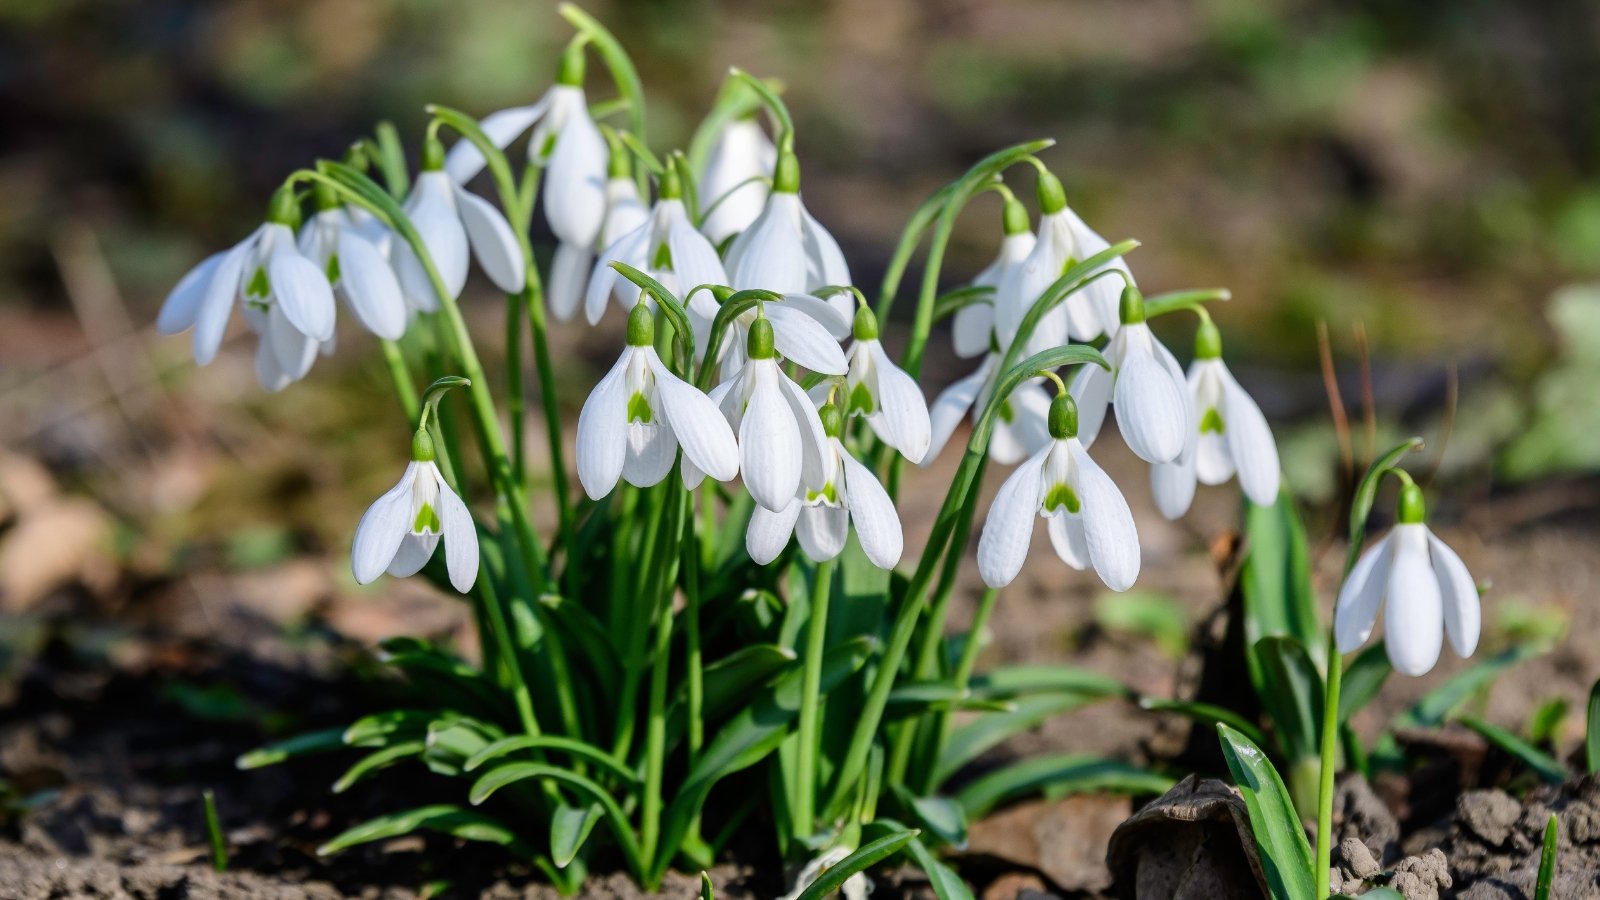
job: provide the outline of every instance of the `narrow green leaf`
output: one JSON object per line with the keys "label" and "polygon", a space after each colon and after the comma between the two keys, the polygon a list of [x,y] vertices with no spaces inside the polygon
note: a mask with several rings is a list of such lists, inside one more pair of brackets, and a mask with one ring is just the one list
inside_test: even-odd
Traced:
{"label": "narrow green leaf", "polygon": [[1424,443],[1420,437],[1412,437],[1391,449],[1374,461],[1362,478],[1353,497],[1350,511],[1348,540],[1349,550],[1345,572],[1350,571],[1359,557],[1365,538],[1366,523],[1368,519],[1384,474],[1395,467],[1400,459],[1409,452],[1420,449]]}
{"label": "narrow green leaf", "polygon": [[979,819],[1004,802],[1031,792],[1048,790],[1057,795],[1095,791],[1137,794],[1160,794],[1172,787],[1173,779],[1124,762],[1087,754],[1058,754],[1030,758],[987,774],[965,786],[954,798],[964,808],[969,819]]}
{"label": "narrow green leaf", "polygon": [[701,876],[701,889],[700,894],[701,900],[714,900],[715,894],[713,885],[708,873],[702,871]]}
{"label": "narrow green leaf", "polygon": [[1590,774],[1600,773],[1600,680],[1597,680],[1591,689],[1588,700],[1586,728],[1585,749],[1587,769]]}
{"label": "narrow green leaf", "polygon": [[1243,626],[1250,677],[1258,695],[1270,687],[1255,649],[1264,637],[1286,636],[1298,639],[1310,651],[1313,662],[1322,663],[1324,634],[1317,617],[1311,581],[1309,557],[1304,531],[1291,496],[1283,489],[1274,505],[1261,507],[1244,500],[1247,547],[1238,586],[1243,602]]}
{"label": "narrow green leaf", "polygon": [[397,837],[419,829],[433,830],[465,840],[498,844],[524,858],[532,859],[535,854],[514,832],[495,819],[476,811],[449,804],[439,804],[379,816],[353,827],[320,846],[317,851],[318,855],[326,856],[360,844]]}
{"label": "narrow green leaf", "polygon": [[439,716],[439,712],[433,710],[397,709],[365,716],[349,726],[342,735],[345,744],[351,746],[381,746],[392,740],[408,740],[425,735],[429,724]]}
{"label": "narrow green leaf", "polygon": [[1273,900],[1321,900],[1316,897],[1313,854],[1300,820],[1281,779],[1264,752],[1254,743],[1224,724],[1219,724],[1217,728],[1225,759],[1245,802],[1252,830],[1259,848],[1262,867]]}
{"label": "narrow green leaf", "polygon": [[1565,780],[1568,774],[1564,765],[1509,731],[1472,716],[1463,715],[1455,718],[1457,722],[1477,732],[1495,746],[1515,757],[1526,765],[1544,780],[1551,783],[1559,783]]}
{"label": "narrow green leaf", "polygon": [[902,785],[893,785],[892,790],[900,804],[924,830],[929,832],[942,843],[959,850],[965,849],[968,835],[968,822],[963,807],[950,798],[937,796],[918,796]]}
{"label": "narrow green leaf", "polygon": [[511,784],[528,779],[551,779],[584,793],[601,806],[612,833],[636,877],[644,876],[644,860],[635,835],[624,811],[610,794],[592,780],[567,770],[540,763],[517,762],[501,765],[487,772],[472,785],[468,799],[475,805],[481,804],[498,790]]}
{"label": "narrow green leaf", "polygon": [[1223,723],[1240,732],[1257,744],[1267,743],[1266,735],[1257,726],[1231,710],[1212,704],[1200,702],[1144,697],[1139,700],[1139,705],[1144,709],[1155,712],[1171,712],[1185,716],[1209,729],[1215,729],[1217,724]]}
{"label": "narrow green leaf", "polygon": [[1315,758],[1319,752],[1319,735],[1323,701],[1323,683],[1306,646],[1296,639],[1288,636],[1269,636],[1260,640],[1253,648],[1265,679],[1260,698],[1272,720],[1284,754],[1291,761]]}
{"label": "narrow green leaf", "polygon": [[704,691],[705,715],[709,718],[719,718],[728,713],[742,699],[765,683],[774,675],[796,662],[799,657],[793,650],[773,644],[755,644],[744,647],[707,665],[704,670]]}
{"label": "narrow green leaf", "polygon": [[238,769],[249,770],[277,764],[292,758],[343,749],[346,745],[344,738],[346,729],[335,728],[301,734],[254,749],[237,757],[235,764]]}
{"label": "narrow green leaf", "polygon": [[415,740],[396,743],[381,748],[365,756],[349,768],[334,784],[331,790],[335,793],[342,793],[369,775],[410,757],[420,756],[427,748],[427,741]]}
{"label": "narrow green leaf", "polygon": [[940,786],[963,767],[1010,737],[1033,728],[1054,715],[1102,700],[1102,696],[1067,693],[1050,693],[1022,697],[1015,701],[1012,710],[979,715],[952,731],[936,763],[931,785]]}
{"label": "narrow green leaf", "polygon": [[[970,889],[951,867],[940,861],[920,839],[913,839],[906,844],[905,851],[912,859],[913,863],[926,874],[937,900],[974,900]],[[880,817],[864,827],[863,834],[876,839],[880,831],[886,834],[895,834],[907,830],[906,826],[893,819]]]}
{"label": "narrow green leaf", "polygon": [[1544,835],[1540,866],[1535,889],[1535,900],[1549,900],[1554,878],[1559,836],[1559,823],[1557,814],[1552,812],[1548,820]]}
{"label": "narrow green leaf", "polygon": [[556,736],[536,736],[520,735],[503,738],[490,744],[468,758],[463,765],[463,771],[471,772],[488,762],[498,759],[508,754],[525,750],[549,750],[571,755],[605,769],[612,775],[629,784],[637,783],[637,774],[614,759],[612,755],[582,741]]}
{"label": "narrow green leaf", "polygon": [[910,830],[886,836],[863,846],[829,869],[799,895],[797,900],[822,900],[841,888],[848,878],[867,869],[897,852],[918,836],[918,831]]}
{"label": "narrow green leaf", "polygon": [[1347,665],[1342,676],[1339,709],[1339,720],[1341,724],[1347,723],[1352,716],[1377,696],[1392,670],[1384,643],[1380,641],[1364,648]]}
{"label": "narrow green leaf", "polygon": [[564,868],[571,863],[603,814],[603,807],[596,802],[581,808],[563,804],[557,807],[553,813],[550,827],[551,857],[557,868]]}
{"label": "narrow green leaf", "polygon": [[1131,691],[1124,683],[1112,677],[1084,669],[1054,664],[1031,664],[1001,667],[970,679],[969,689],[974,696],[990,699],[1003,699],[1028,694],[1055,692],[1108,697],[1131,696]]}

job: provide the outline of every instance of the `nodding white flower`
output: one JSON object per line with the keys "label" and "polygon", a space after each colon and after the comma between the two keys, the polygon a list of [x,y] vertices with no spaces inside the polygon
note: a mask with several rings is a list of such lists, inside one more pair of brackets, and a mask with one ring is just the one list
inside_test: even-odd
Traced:
{"label": "nodding white flower", "polygon": [[[777,355],[812,371],[828,375],[844,375],[848,370],[848,362],[837,342],[851,333],[851,318],[826,301],[806,294],[784,294],[779,300],[763,302],[760,307],[747,310],[735,317],[719,351],[720,371],[725,381],[741,370],[747,361],[745,350],[748,345],[750,325],[760,317],[765,317],[771,323]],[[704,343],[710,336],[697,331],[698,352],[704,353]]]}
{"label": "nodding white flower", "polygon": [[321,209],[299,230],[298,245],[301,253],[321,267],[331,285],[363,327],[380,338],[397,341],[407,329],[410,313],[385,250],[372,240],[368,223],[377,221],[369,216],[359,220],[319,183],[314,191]]}
{"label": "nodding white flower", "polygon": [[1003,588],[1018,575],[1028,553],[1036,516],[1046,518],[1051,543],[1062,560],[1079,571],[1092,566],[1104,583],[1114,591],[1126,591],[1136,580],[1140,564],[1140,548],[1130,508],[1111,478],[1094,462],[1076,436],[1076,411],[1069,394],[1056,396],[1049,411],[1050,443],[1023,463],[1007,478],[993,501],[980,538],[977,555],[980,576],[989,587]]}
{"label": "nodding white flower", "polygon": [[1196,337],[1196,356],[1188,371],[1187,386],[1192,405],[1191,428],[1184,450],[1176,461],[1152,467],[1152,489],[1158,507],[1167,518],[1175,519],[1183,515],[1191,504],[1197,481],[1209,485],[1221,485],[1237,474],[1242,491],[1253,504],[1266,507],[1277,501],[1280,479],[1280,463],[1273,435],[1259,407],[1233,377],[1221,357],[1221,336],[1209,319],[1203,319]]}
{"label": "nodding white flower", "polygon": [[[994,422],[987,453],[991,459],[1003,465],[1015,465],[1048,444],[1047,414],[1050,404],[1050,394],[1037,382],[1026,382],[1001,401],[1001,407]],[[922,460],[924,468],[935,459],[952,436],[963,417],[970,415],[975,423],[988,401],[1000,374],[1001,354],[996,348],[985,356],[976,371],[952,384],[937,397],[930,409],[930,445]]]}
{"label": "nodding white flower", "polygon": [[[799,195],[799,164],[792,153],[782,152],[776,164],[773,188],[760,215],[729,247],[726,260],[731,286],[737,290],[764,289],[786,294],[811,293],[825,286],[847,285],[852,283],[848,266],[835,239],[806,209]],[[840,294],[828,300],[847,318],[852,313],[850,297]]]}
{"label": "nodding white flower", "polygon": [[[422,171],[418,174],[403,208],[426,248],[449,299],[458,299],[465,284],[469,266],[469,251],[492,282],[509,294],[522,290],[526,279],[525,262],[516,237],[505,217],[488,202],[464,189],[442,170],[443,151],[436,138],[424,145]],[[416,253],[407,240],[395,239],[392,251],[396,273],[407,301],[416,311],[435,312],[441,307],[439,295]]]}
{"label": "nodding white flower", "polygon": [[461,594],[470,591],[476,581],[479,564],[478,539],[474,522],[468,507],[446,482],[434,461],[432,442],[425,430],[419,430],[413,441],[413,458],[397,484],[370,506],[358,524],[352,548],[352,570],[357,583],[368,584],[385,572],[401,578],[417,573],[431,558],[442,538],[445,546],[446,566],[450,582]]}
{"label": "nodding white flower", "polygon": [[[641,201],[637,185],[631,175],[616,175],[616,171],[627,171],[628,167],[615,165],[620,161],[628,158],[619,154],[612,157],[613,173],[606,185],[606,213],[600,234],[599,247],[610,248],[622,238],[648,222],[651,214]],[[616,282],[613,294],[619,304],[629,307],[631,300],[638,300],[639,293],[630,283]],[[576,307],[556,307],[552,305],[552,313],[559,321],[569,321],[576,312]],[[562,296],[562,303],[575,303],[583,297],[570,293]]]}
{"label": "nodding white flower", "polygon": [[[531,127],[528,155],[530,163],[543,167],[544,215],[559,242],[545,290],[553,310],[575,310],[584,294],[584,283],[606,211],[608,147],[589,112],[583,85],[585,65],[582,45],[573,43],[565,51],[555,85],[535,104],[498,111],[478,123],[495,145],[503,148]],[[457,141],[444,165],[451,178],[460,184],[472,179],[486,164],[482,155],[469,141]]]}
{"label": "nodding white flower", "polygon": [[264,336],[262,348],[258,348],[258,369],[263,385],[275,390],[306,374],[321,344],[333,338],[335,313],[333,293],[322,267],[301,253],[292,230],[300,215],[292,187],[281,188],[274,194],[266,223],[228,250],[208,257],[183,277],[164,302],[157,319],[158,330],[169,335],[193,328],[193,354],[197,365],[208,365],[216,356],[235,304],[243,307],[253,329]]}
{"label": "nodding white flower", "polygon": [[708,290],[689,292],[702,285],[723,285],[728,280],[721,261],[706,235],[695,228],[682,199],[681,185],[675,170],[669,167],[661,180],[661,194],[647,220],[609,245],[599,256],[589,281],[585,303],[586,315],[591,324],[598,323],[621,276],[610,264],[619,261],[647,273],[676,295],[683,297],[692,318],[698,347],[704,348],[709,326],[717,311],[717,303]]}
{"label": "nodding white flower", "polygon": [[[717,387],[710,395],[738,436],[740,469],[747,490],[759,505],[777,513],[792,502],[802,487],[821,492],[826,485],[825,459],[828,443],[815,407],[802,388],[787,376],[777,362],[773,324],[767,318],[757,318],[749,327],[745,364],[734,376]],[[691,489],[700,480],[689,460],[685,464],[685,482]]]}
{"label": "nodding white flower", "polygon": [[823,487],[817,491],[805,487],[779,512],[758,506],[753,512],[746,534],[746,549],[754,562],[764,565],[776,558],[793,535],[797,535],[803,552],[813,561],[820,562],[835,558],[845,546],[850,525],[854,525],[863,550],[869,561],[878,568],[893,569],[903,553],[903,532],[894,505],[870,469],[848,454],[840,440],[844,418],[832,402],[824,404],[818,414],[828,441],[823,453]]}
{"label": "nodding white flower", "polygon": [[[1060,181],[1049,172],[1040,172],[1038,192],[1041,214],[1036,241],[1022,265],[1011,267],[997,286],[995,301],[995,326],[1002,347],[1011,345],[1027,312],[1050,285],[1059,279],[1069,265],[1109,246],[1089,229],[1067,205]],[[1065,298],[1038,321],[1023,351],[1025,356],[1065,344],[1070,340],[1088,341],[1103,333],[1110,335],[1117,327],[1115,296],[1108,310],[1103,299],[1106,290],[1116,293],[1119,284],[1102,277]]]}
{"label": "nodding white flower", "polygon": [[[841,862],[854,852],[854,848],[847,845],[836,845],[826,850],[819,856],[807,862],[796,877],[792,890],[778,900],[795,900],[818,879],[834,866]],[[847,900],[865,900],[872,891],[871,883],[864,873],[857,873],[847,878],[838,893]]]}
{"label": "nodding white flower", "polygon": [[988,351],[994,340],[995,306],[999,296],[998,286],[1009,278],[1015,279],[1036,245],[1037,239],[1031,230],[1027,208],[1013,198],[1006,201],[1004,209],[1004,237],[997,258],[973,279],[973,285],[989,287],[995,289],[989,301],[966,304],[957,311],[952,322],[952,339],[956,356],[964,358],[978,357]]}
{"label": "nodding white flower", "polygon": [[1122,325],[1108,346],[1105,354],[1111,370],[1085,366],[1070,386],[1081,412],[1081,432],[1085,445],[1091,445],[1102,427],[1108,404],[1113,405],[1119,428],[1128,446],[1139,457],[1149,463],[1168,463],[1177,460],[1188,443],[1190,431],[1196,427],[1185,375],[1170,351],[1154,336],[1145,321],[1142,296],[1131,285],[1123,290],[1120,314]]}
{"label": "nodding white flower", "polygon": [[886,444],[902,453],[912,463],[920,463],[928,453],[931,440],[931,428],[929,411],[921,390],[913,379],[891,359],[878,338],[878,325],[875,315],[863,304],[857,311],[853,327],[855,342],[846,355],[849,367],[844,381],[846,415],[864,417],[875,434]]}
{"label": "nodding white flower", "polygon": [[1364,552],[1346,579],[1338,597],[1334,627],[1339,653],[1348,653],[1360,647],[1370,637],[1381,606],[1385,617],[1387,655],[1395,670],[1414,677],[1427,673],[1437,662],[1445,635],[1460,658],[1470,657],[1477,647],[1481,623],[1480,601],[1475,583],[1459,556],[1431,532],[1426,523],[1421,491],[1407,479],[1399,500],[1399,523],[1382,539]]}
{"label": "nodding white flower", "polygon": [[716,244],[748,228],[762,212],[769,190],[763,178],[773,172],[778,150],[752,115],[733,120],[722,127],[699,179],[702,220],[701,230]]}
{"label": "nodding white flower", "polygon": [[653,348],[654,324],[651,308],[640,302],[630,314],[626,349],[587,399],[580,414],[577,435],[578,475],[588,495],[596,500],[611,492],[619,477],[640,488],[657,484],[670,472],[680,445],[684,450],[683,480],[698,483],[701,472],[725,482],[738,473],[739,454],[732,431],[713,400],[672,373]]}

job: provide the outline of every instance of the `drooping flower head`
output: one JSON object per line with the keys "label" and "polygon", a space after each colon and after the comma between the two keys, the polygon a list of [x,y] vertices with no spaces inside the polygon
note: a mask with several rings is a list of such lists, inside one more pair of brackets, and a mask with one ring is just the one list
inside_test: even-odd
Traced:
{"label": "drooping flower head", "polygon": [[853,327],[855,342],[847,353],[849,368],[845,381],[845,407],[849,416],[861,416],[884,443],[898,450],[912,463],[919,463],[926,457],[931,441],[931,427],[928,409],[920,388],[912,378],[891,359],[878,338],[878,322],[871,309],[862,303],[856,311]]}
{"label": "drooping flower head", "polygon": [[1359,648],[1370,637],[1381,608],[1385,619],[1387,655],[1396,671],[1417,677],[1431,670],[1437,661],[1446,635],[1459,657],[1470,657],[1477,647],[1481,624],[1480,600],[1476,585],[1460,557],[1428,529],[1421,490],[1406,477],[1400,494],[1397,523],[1385,537],[1365,551],[1346,578],[1337,600],[1334,629],[1339,653],[1347,653]]}
{"label": "drooping flower head", "polygon": [[374,242],[370,216],[361,216],[343,204],[326,184],[318,181],[311,192],[319,210],[300,228],[298,246],[302,254],[320,266],[334,290],[362,326],[381,339],[397,340],[404,335],[411,314],[384,248],[389,242]]}
{"label": "drooping flower head", "polygon": [[1027,208],[1014,197],[1007,197],[1003,211],[1004,236],[997,258],[973,279],[973,285],[992,288],[994,292],[989,301],[969,303],[958,310],[952,320],[952,339],[956,356],[964,358],[976,357],[986,353],[994,341],[995,319],[995,306],[999,296],[998,288],[1001,283],[1018,277],[1038,239],[1031,229]]}
{"label": "drooping flower head", "polygon": [[772,174],[778,150],[753,116],[739,117],[723,125],[699,178],[702,230],[716,245],[748,228],[763,211],[769,191],[764,179]]}
{"label": "drooping flower head", "polygon": [[1073,380],[1072,391],[1081,412],[1081,430],[1085,444],[1092,444],[1103,424],[1108,404],[1114,407],[1117,423],[1126,443],[1137,456],[1149,463],[1175,462],[1186,446],[1194,415],[1184,374],[1169,350],[1154,336],[1145,320],[1143,297],[1131,284],[1123,290],[1120,311],[1121,325],[1106,350],[1110,371],[1088,366]]}
{"label": "drooping flower head", "polygon": [[698,483],[700,472],[723,482],[737,475],[739,458],[733,433],[715,403],[702,392],[673,374],[654,348],[654,322],[652,310],[641,301],[630,314],[626,347],[619,359],[586,400],[580,414],[577,435],[578,474],[587,494],[595,500],[609,494],[620,477],[638,488],[657,484],[670,472],[680,446],[684,449],[683,480]]}
{"label": "drooping flower head", "polygon": [[[1051,402],[1049,394],[1036,380],[1020,384],[1010,395],[1002,399],[999,413],[994,422],[987,453],[990,459],[1003,465],[1015,465],[1048,444],[1047,414]],[[993,345],[973,373],[953,383],[938,396],[930,408],[930,446],[921,463],[926,467],[941,453],[963,418],[970,416],[974,423],[986,406],[1000,376],[1004,353],[998,346]]]}
{"label": "drooping flower head", "polygon": [[[738,290],[764,289],[786,294],[809,294],[825,286],[852,284],[848,266],[836,240],[806,209],[799,194],[800,175],[798,161],[792,152],[785,150],[778,155],[771,192],[761,213],[754,222],[735,239],[728,249],[726,260],[731,286]],[[847,318],[853,313],[848,297],[837,295],[830,300]]]}

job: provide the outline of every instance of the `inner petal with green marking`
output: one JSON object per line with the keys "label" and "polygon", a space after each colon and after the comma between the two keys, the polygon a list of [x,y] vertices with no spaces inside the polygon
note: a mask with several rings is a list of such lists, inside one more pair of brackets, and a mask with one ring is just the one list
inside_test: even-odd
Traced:
{"label": "inner petal with green marking", "polygon": [[876,410],[875,399],[864,382],[858,382],[852,387],[847,400],[847,415],[872,415]]}
{"label": "inner petal with green marking", "polygon": [[636,422],[647,424],[653,424],[654,416],[652,406],[643,393],[635,391],[631,396],[628,402],[627,415],[627,421],[631,423]]}
{"label": "inner petal with green marking", "polygon": [[438,514],[432,504],[424,503],[418,510],[411,529],[414,534],[436,534],[441,532],[442,528]]}
{"label": "inner petal with green marking", "polygon": [[1219,410],[1215,407],[1209,407],[1203,415],[1200,424],[1201,433],[1211,433],[1220,435],[1225,432],[1225,424]]}
{"label": "inner petal with green marking", "polygon": [[336,283],[340,280],[340,268],[339,257],[335,254],[331,254],[326,265],[326,276],[331,284]]}
{"label": "inner petal with green marking", "polygon": [[664,241],[658,245],[652,258],[651,268],[659,271],[672,270],[672,259],[669,247],[667,243]]}
{"label": "inner petal with green marking", "polygon": [[1067,513],[1076,514],[1081,510],[1081,501],[1068,484],[1063,481],[1051,486],[1042,505],[1042,511],[1047,515],[1052,515],[1064,509]]}
{"label": "inner petal with green marking", "polygon": [[247,285],[245,293],[248,297],[266,299],[271,295],[270,282],[264,267],[258,267],[255,271]]}
{"label": "inner petal with green marking", "polygon": [[824,505],[837,506],[839,502],[835,482],[828,481],[821,491],[806,490],[806,502],[811,505]]}

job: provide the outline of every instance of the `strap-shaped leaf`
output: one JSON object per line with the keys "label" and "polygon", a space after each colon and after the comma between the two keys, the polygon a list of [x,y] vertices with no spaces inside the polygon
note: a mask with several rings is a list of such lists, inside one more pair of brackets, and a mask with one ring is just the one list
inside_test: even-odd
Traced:
{"label": "strap-shaped leaf", "polygon": [[318,855],[330,855],[360,844],[397,837],[419,829],[432,830],[465,840],[497,844],[526,859],[532,859],[537,855],[514,831],[495,819],[480,812],[451,804],[441,804],[421,807],[376,817],[349,829],[319,847]]}
{"label": "strap-shaped leaf", "polygon": [[1318,754],[1320,725],[1323,707],[1323,682],[1306,646],[1296,639],[1288,636],[1269,636],[1256,643],[1254,650],[1265,678],[1261,698],[1272,719],[1285,757],[1292,761],[1316,758]]}
{"label": "strap-shaped leaf", "polygon": [[331,790],[335,793],[342,793],[367,776],[403,760],[421,755],[428,748],[425,740],[415,740],[392,744],[368,754],[351,766],[334,784]]}
{"label": "strap-shaped leaf", "polygon": [[1585,750],[1587,770],[1591,775],[1600,772],[1600,680],[1597,680],[1590,692],[1587,707]]}
{"label": "strap-shaped leaf", "polygon": [[1102,700],[1101,696],[1069,693],[1052,693],[1022,697],[1015,701],[1012,710],[979,715],[954,730],[942,750],[936,763],[931,784],[938,787],[983,753],[1014,735],[1030,730],[1054,715]]}
{"label": "strap-shaped leaf", "polygon": [[1029,793],[1047,791],[1056,796],[1091,791],[1106,791],[1136,794],[1161,794],[1174,784],[1171,778],[1125,762],[1088,754],[1058,754],[1031,758],[988,774],[966,786],[955,797],[965,810],[969,819],[979,819],[1004,802]]}
{"label": "strap-shaped leaf", "polygon": [[889,835],[874,841],[860,848],[827,870],[798,896],[797,900],[820,900],[839,890],[850,877],[867,869],[899,851],[919,835],[914,829]]}
{"label": "strap-shaped leaf", "polygon": [[1217,727],[1225,759],[1244,800],[1272,900],[1322,900],[1316,897],[1313,854],[1299,817],[1277,772],[1261,748],[1223,723]]}
{"label": "strap-shaped leaf", "polygon": [[1146,697],[1139,700],[1140,707],[1153,712],[1169,712],[1182,715],[1212,730],[1219,724],[1226,724],[1243,734],[1257,744],[1267,743],[1267,737],[1261,729],[1233,711],[1217,705],[1202,702]]}
{"label": "strap-shaped leaf", "polygon": [[277,764],[292,758],[344,749],[347,745],[344,739],[346,729],[334,728],[301,734],[263,746],[240,755],[235,762],[237,768],[243,770],[253,769]]}
{"label": "strap-shaped leaf", "polygon": [[1089,670],[1060,664],[1029,664],[1004,666],[974,677],[969,681],[969,689],[973,695],[989,699],[1003,699],[1037,693],[1063,693],[1103,697],[1132,696],[1132,691],[1121,680]]}
{"label": "strap-shaped leaf", "polygon": [[902,785],[895,785],[892,789],[896,798],[917,824],[942,843],[959,850],[965,849],[968,835],[968,821],[963,807],[951,798],[938,796],[917,796]]}
{"label": "strap-shaped leaf", "polygon": [[1318,620],[1311,580],[1309,556],[1304,530],[1290,494],[1283,489],[1273,505],[1262,507],[1244,500],[1247,549],[1240,573],[1239,588],[1243,602],[1243,625],[1250,677],[1259,696],[1269,687],[1256,647],[1264,637],[1287,636],[1298,639],[1309,651],[1314,662],[1323,662],[1325,634]]}
{"label": "strap-shaped leaf", "polygon": [[[967,885],[952,868],[939,860],[919,838],[914,838],[905,845],[905,852],[927,877],[937,900],[973,900],[973,895]],[[865,835],[876,837],[880,831],[889,834],[897,833],[906,830],[906,826],[893,819],[879,818],[862,829]]]}
{"label": "strap-shaped leaf", "polygon": [[1475,717],[1463,715],[1456,718],[1456,721],[1478,733],[1495,746],[1513,756],[1526,765],[1542,779],[1550,783],[1559,783],[1567,779],[1569,773],[1564,765],[1511,732]]}
{"label": "strap-shaped leaf", "polygon": [[584,807],[576,807],[564,804],[558,806],[553,813],[550,827],[551,857],[557,868],[564,868],[571,863],[603,814],[603,807],[596,802]]}
{"label": "strap-shaped leaf", "polygon": [[350,746],[381,746],[395,740],[407,740],[424,736],[428,727],[441,714],[436,710],[408,709],[399,709],[372,714],[361,718],[346,728],[342,736],[344,743]]}
{"label": "strap-shaped leaf", "polygon": [[611,755],[585,742],[565,737],[543,735],[537,736],[520,735],[503,738],[492,743],[467,758],[463,766],[464,771],[471,772],[490,762],[512,753],[527,750],[550,750],[578,757],[601,768],[626,783],[637,783],[637,774],[620,763]]}
{"label": "strap-shaped leaf", "polygon": [[552,779],[589,796],[592,801],[600,805],[613,835],[636,877],[642,878],[644,874],[642,854],[635,835],[622,808],[612,796],[592,780],[571,771],[542,763],[517,762],[504,764],[489,771],[474,783],[469,793],[469,800],[475,805],[481,804],[497,791],[505,786],[528,779]]}

